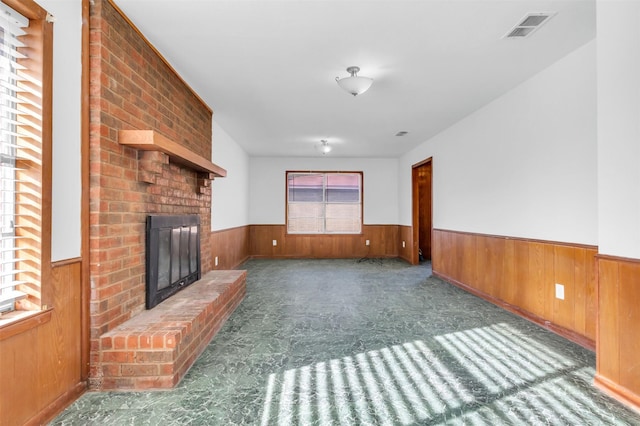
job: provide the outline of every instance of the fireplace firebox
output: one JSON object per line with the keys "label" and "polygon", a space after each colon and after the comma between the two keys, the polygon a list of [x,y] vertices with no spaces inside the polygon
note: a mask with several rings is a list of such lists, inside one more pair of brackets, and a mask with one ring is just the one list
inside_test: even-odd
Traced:
{"label": "fireplace firebox", "polygon": [[151,215],[147,217],[146,228],[146,308],[150,309],[184,288],[201,278],[200,239],[200,219],[198,215],[163,216],[159,215]]}

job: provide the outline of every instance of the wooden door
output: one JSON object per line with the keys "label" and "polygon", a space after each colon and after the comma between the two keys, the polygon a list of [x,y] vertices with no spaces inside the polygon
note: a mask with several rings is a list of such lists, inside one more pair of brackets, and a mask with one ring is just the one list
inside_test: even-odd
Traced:
{"label": "wooden door", "polygon": [[414,244],[413,263],[417,265],[419,249],[421,250],[424,260],[430,260],[432,245],[431,241],[432,225],[432,160],[430,158],[413,166],[412,173],[413,226]]}

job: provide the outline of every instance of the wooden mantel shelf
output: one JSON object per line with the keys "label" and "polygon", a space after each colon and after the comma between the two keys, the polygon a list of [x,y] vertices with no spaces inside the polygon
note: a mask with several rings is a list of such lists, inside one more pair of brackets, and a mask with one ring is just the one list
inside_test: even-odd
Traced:
{"label": "wooden mantel shelf", "polygon": [[226,177],[226,170],[203,157],[193,152],[181,145],[152,130],[120,130],[118,141],[121,145],[129,146],[139,150],[154,151],[159,151],[168,155],[170,159],[176,162],[187,166],[197,171],[211,173],[216,177]]}

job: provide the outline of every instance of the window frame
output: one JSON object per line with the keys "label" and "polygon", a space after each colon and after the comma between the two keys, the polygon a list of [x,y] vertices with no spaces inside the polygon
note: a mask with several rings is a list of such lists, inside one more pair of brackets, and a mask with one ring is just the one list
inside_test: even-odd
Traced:
{"label": "window frame", "polygon": [[[52,289],[50,284],[51,270],[51,211],[52,189],[52,143],[53,83],[53,24],[49,14],[33,0],[2,0],[4,4],[22,15],[29,20],[29,26],[24,29],[26,33],[22,38],[27,46],[20,49],[30,57],[18,61],[25,66],[27,75],[41,84],[39,88],[41,113],[40,128],[40,158],[19,158],[23,165],[21,174],[15,177],[20,180],[26,178],[33,182],[39,182],[40,186],[36,193],[31,192],[26,195],[16,195],[16,199],[23,196],[40,215],[31,216],[32,223],[22,223],[28,231],[16,231],[23,234],[25,242],[22,249],[29,253],[28,260],[15,269],[25,270],[24,276],[17,279],[29,282],[17,288],[28,294],[27,298],[16,302],[13,311],[4,312],[0,326],[3,330],[0,337],[5,338],[4,334],[11,331],[5,330],[5,326],[18,322],[22,323],[31,317],[27,313],[48,312],[53,301]],[[16,225],[21,225],[21,219],[16,218]],[[34,319],[36,325],[42,321]],[[34,203],[34,198],[40,202]]]}
{"label": "window frame", "polygon": [[[318,170],[287,170],[285,173],[285,232],[287,235],[298,236],[334,236],[357,235],[363,235],[364,229],[364,171],[326,171]],[[324,232],[290,232],[289,227],[289,174],[320,174],[324,175],[337,174],[357,174],[360,178],[360,200],[359,204],[360,210],[360,230],[357,232],[326,232],[326,228]],[[323,200],[323,204],[327,204],[325,200]]]}

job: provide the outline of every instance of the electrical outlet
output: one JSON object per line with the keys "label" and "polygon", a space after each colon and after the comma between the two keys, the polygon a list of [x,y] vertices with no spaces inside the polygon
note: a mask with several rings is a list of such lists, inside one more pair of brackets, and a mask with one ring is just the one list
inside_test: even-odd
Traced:
{"label": "electrical outlet", "polygon": [[218,256],[215,256],[214,262],[216,267],[217,265],[218,267],[219,261]]}
{"label": "electrical outlet", "polygon": [[370,240],[367,239],[365,242],[366,247],[367,246],[370,246]]}
{"label": "electrical outlet", "polygon": [[402,247],[405,248],[406,248],[406,243],[403,239],[402,243]]}
{"label": "electrical outlet", "polygon": [[277,246],[277,240],[273,239],[275,240],[272,240],[272,244],[273,246]]}
{"label": "electrical outlet", "polygon": [[564,292],[564,285],[556,283],[555,286],[555,290],[556,298],[562,300],[564,300],[565,297]]}

